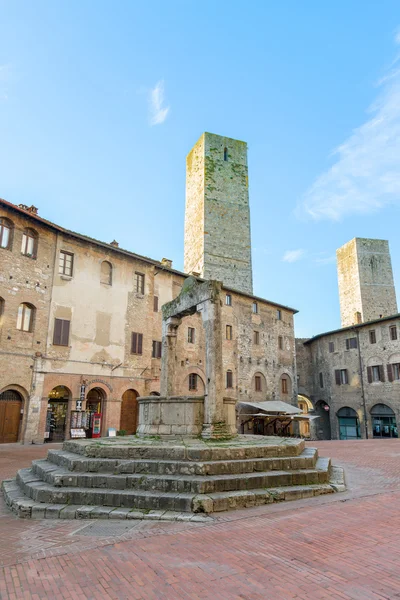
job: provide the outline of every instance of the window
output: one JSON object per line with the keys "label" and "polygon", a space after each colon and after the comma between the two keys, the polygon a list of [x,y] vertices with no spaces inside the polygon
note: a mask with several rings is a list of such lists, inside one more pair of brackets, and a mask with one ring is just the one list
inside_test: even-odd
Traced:
{"label": "window", "polygon": [[321,371],[319,374],[319,380],[320,388],[323,388],[324,387],[323,378],[323,374]]}
{"label": "window", "polygon": [[158,300],[159,302],[158,296],[154,296],[153,305],[153,310],[154,312],[158,312],[159,308]]}
{"label": "window", "polygon": [[254,331],[253,334],[253,342],[255,345],[259,345],[260,341],[260,336],[259,331]]}
{"label": "window", "polygon": [[34,258],[36,255],[37,236],[36,232],[30,229],[25,229],[22,237],[21,252],[23,255]]}
{"label": "window", "polygon": [[228,151],[226,147],[224,149],[224,161],[227,161],[228,159]]}
{"label": "window", "polygon": [[60,319],[56,318],[54,323],[53,344],[54,345],[64,346],[68,346],[69,344],[70,320]]}
{"label": "window", "polygon": [[112,267],[111,263],[107,261],[103,261],[101,265],[101,275],[100,280],[102,284],[108,285],[112,286]]}
{"label": "window", "polygon": [[279,308],[277,311],[277,320],[282,320],[282,312]]}
{"label": "window", "polygon": [[335,370],[335,377],[336,385],[344,385],[348,384],[348,373],[347,369],[341,369],[339,370]]}
{"label": "window", "polygon": [[227,306],[231,306],[232,304],[232,298],[231,294],[226,294],[226,304]]}
{"label": "window", "polygon": [[27,303],[20,304],[18,309],[17,324],[17,329],[22,331],[29,332],[33,331],[33,319],[35,310],[33,306]]}
{"label": "window", "polygon": [[3,298],[1,296],[0,298],[0,327],[2,324],[2,319],[4,312],[5,303]]}
{"label": "window", "polygon": [[255,391],[258,392],[262,391],[262,379],[260,375],[256,375],[255,378]]}
{"label": "window", "polygon": [[188,328],[188,343],[190,343],[194,344],[195,342],[195,328],[189,327]]}
{"label": "window", "polygon": [[154,341],[153,339],[152,348],[152,358],[157,358],[157,359],[161,358],[162,354],[162,342],[160,341]]}
{"label": "window", "polygon": [[197,374],[193,373],[192,373],[190,374],[189,375],[189,391],[196,391],[197,389]]}
{"label": "window", "polygon": [[233,388],[233,374],[231,370],[228,370],[226,373],[226,388],[229,389]]}
{"label": "window", "polygon": [[11,247],[12,230],[13,226],[10,220],[4,218],[0,218],[0,248],[10,249]]}
{"label": "window", "polygon": [[370,383],[379,382],[383,382],[385,381],[383,365],[375,365],[373,366],[367,367],[367,374],[368,382]]}
{"label": "window", "polygon": [[132,333],[131,344],[131,353],[140,355],[142,354],[143,340],[143,334],[134,332]]}
{"label": "window", "polygon": [[135,272],[135,289],[136,293],[138,293],[144,295],[145,287],[145,275],[141,273],[137,272]]}
{"label": "window", "polygon": [[63,251],[60,251],[59,260],[59,274],[67,276],[72,277],[73,273],[73,265],[74,255],[71,253]]}
{"label": "window", "polygon": [[286,378],[282,378],[281,381],[281,389],[283,394],[289,393],[288,392],[288,382]]}
{"label": "window", "polygon": [[390,340],[394,341],[397,340],[397,328],[396,326],[392,326],[389,328],[390,334]]}
{"label": "window", "polygon": [[278,346],[279,350],[282,350],[283,348],[283,338],[282,336],[278,336]]}
{"label": "window", "polygon": [[329,350],[330,353],[334,352],[334,342],[329,342],[328,346]]}
{"label": "window", "polygon": [[355,338],[348,338],[345,340],[346,344],[346,350],[357,348],[357,338],[353,337]]}
{"label": "window", "polygon": [[361,324],[362,320],[362,317],[361,312],[356,312],[354,318],[355,324]]}
{"label": "window", "polygon": [[370,330],[369,333],[369,338],[370,344],[375,344],[376,342],[376,334],[375,330]]}
{"label": "window", "polygon": [[396,363],[387,365],[388,379],[391,382],[395,380],[397,381],[400,380],[400,363]]}
{"label": "window", "polygon": [[253,302],[252,306],[252,310],[253,314],[258,314],[258,304],[257,302]]}
{"label": "window", "polygon": [[226,325],[226,339],[228,340],[232,340],[232,326],[230,325]]}

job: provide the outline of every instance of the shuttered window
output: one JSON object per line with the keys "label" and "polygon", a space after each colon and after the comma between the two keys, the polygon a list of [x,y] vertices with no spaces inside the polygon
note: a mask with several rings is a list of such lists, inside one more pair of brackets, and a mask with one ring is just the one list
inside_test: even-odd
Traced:
{"label": "shuttered window", "polygon": [[262,391],[262,381],[261,376],[257,375],[255,377],[255,391]]}
{"label": "shuttered window", "polygon": [[54,324],[53,345],[68,346],[69,344],[70,321],[63,319],[57,319],[56,317]]}
{"label": "shuttered window", "polygon": [[162,354],[162,342],[160,341],[154,341],[153,339],[152,352],[152,358],[161,358]]}
{"label": "shuttered window", "polygon": [[346,348],[347,350],[357,348],[357,338],[353,337],[355,338],[348,338],[344,341],[346,341]]}
{"label": "shuttered window", "polygon": [[73,273],[73,267],[74,255],[71,253],[63,251],[60,251],[59,258],[59,274],[67,276],[72,277]]}
{"label": "shuttered window", "polygon": [[135,272],[135,287],[136,293],[142,294],[143,296],[145,289],[145,275],[141,273],[137,272]]}
{"label": "shuttered window", "polygon": [[131,353],[140,355],[142,354],[143,340],[143,334],[134,332],[132,333],[131,346]]}
{"label": "shuttered window", "polygon": [[348,373],[347,369],[342,369],[338,370],[335,370],[335,379],[336,385],[344,385],[348,384]]}
{"label": "shuttered window", "polygon": [[197,389],[197,374],[191,373],[193,374],[189,374],[189,391],[196,391]]}
{"label": "shuttered window", "polygon": [[391,382],[395,380],[400,380],[400,363],[396,363],[392,364],[388,364],[387,367],[388,381]]}
{"label": "shuttered window", "polygon": [[371,344],[375,344],[376,342],[376,334],[375,330],[370,330],[369,333],[369,340]]}
{"label": "shuttered window", "polygon": [[384,370],[383,365],[376,365],[368,367],[367,368],[367,375],[368,381],[369,383],[380,382],[384,382],[385,380]]}

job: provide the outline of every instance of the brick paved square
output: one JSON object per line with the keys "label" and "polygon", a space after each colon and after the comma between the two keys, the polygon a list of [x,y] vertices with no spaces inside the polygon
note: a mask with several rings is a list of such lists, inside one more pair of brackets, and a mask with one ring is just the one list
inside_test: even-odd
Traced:
{"label": "brick paved square", "polygon": [[[86,529],[93,526],[93,521],[27,520],[14,518],[1,500],[0,515],[1,538],[0,555],[0,600],[18,600],[183,599],[237,600],[280,599],[334,599],[375,600],[400,598],[400,545],[398,533],[400,525],[400,446],[397,440],[346,441],[314,442],[322,456],[331,456],[336,464],[345,466],[348,492],[218,514],[211,523],[156,521],[123,521],[130,526],[112,530],[111,520],[106,528],[93,527],[93,535]],[[31,460],[45,456],[50,446],[0,445],[0,475],[2,479],[12,477],[17,468],[29,466]]]}

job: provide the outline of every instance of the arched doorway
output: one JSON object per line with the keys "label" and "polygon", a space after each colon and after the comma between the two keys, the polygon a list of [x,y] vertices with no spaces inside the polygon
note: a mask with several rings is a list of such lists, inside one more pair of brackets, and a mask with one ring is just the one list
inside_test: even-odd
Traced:
{"label": "arched doorway", "polygon": [[317,421],[316,428],[316,435],[317,439],[322,440],[331,440],[331,429],[330,418],[329,414],[330,408],[326,402],[321,400],[322,401],[318,401],[315,407],[315,415],[319,417]]}
{"label": "arched doorway", "polygon": [[392,409],[386,405],[380,403],[373,406],[371,410],[373,437],[376,438],[398,438],[398,433],[395,415]]}
{"label": "arched doorway", "polygon": [[[311,402],[308,398],[303,395],[298,394],[298,406],[302,412],[302,414],[307,415],[311,411],[313,411],[313,406]],[[299,423],[299,433],[301,437],[310,438],[311,434],[310,427],[310,422],[307,420],[300,420]]]}
{"label": "arched doorway", "polygon": [[137,400],[138,394],[135,390],[129,388],[122,396],[121,411],[120,426],[120,430],[125,431],[129,436],[136,433],[137,424],[138,404]]}
{"label": "arched doorway", "polygon": [[66,386],[61,385],[52,389],[48,397],[48,402],[46,423],[45,438],[47,441],[56,442],[63,441],[66,436],[66,427],[68,408],[68,402],[71,396],[70,391]]}
{"label": "arched doorway", "polygon": [[20,427],[20,423],[22,416],[21,410],[22,408],[22,396],[16,390],[8,390],[0,394],[0,443],[14,443],[18,441]]}
{"label": "arched doorway", "polygon": [[86,410],[91,413],[97,413],[102,414],[103,410],[103,404],[105,397],[104,391],[100,388],[94,388],[89,391],[87,395]]}
{"label": "arched doorway", "polygon": [[360,426],[358,416],[355,410],[349,407],[343,407],[337,412],[337,416],[339,421],[339,439],[344,440],[359,439],[361,438],[360,431]]}

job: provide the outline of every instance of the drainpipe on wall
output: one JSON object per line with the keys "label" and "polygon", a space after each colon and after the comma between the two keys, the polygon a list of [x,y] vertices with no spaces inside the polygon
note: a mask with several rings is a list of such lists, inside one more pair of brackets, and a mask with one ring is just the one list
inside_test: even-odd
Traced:
{"label": "drainpipe on wall", "polygon": [[368,419],[366,405],[364,389],[363,374],[362,366],[361,349],[359,336],[359,332],[357,328],[353,328],[353,330],[356,334],[357,338],[357,342],[359,362],[359,370],[361,390],[361,394],[363,406],[364,419],[365,433],[366,439],[368,439]]}

